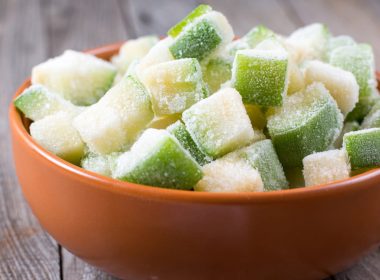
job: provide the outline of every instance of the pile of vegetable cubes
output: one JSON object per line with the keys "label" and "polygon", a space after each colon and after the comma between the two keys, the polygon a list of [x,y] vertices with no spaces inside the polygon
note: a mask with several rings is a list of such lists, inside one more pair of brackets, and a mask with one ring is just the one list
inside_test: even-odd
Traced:
{"label": "pile of vegetable cubes", "polygon": [[41,146],[65,160],[88,170],[123,181],[165,188],[212,192],[238,192],[271,191],[322,184],[344,179],[368,169],[380,166],[380,102],[375,75],[373,50],[369,45],[355,42],[350,36],[333,36],[323,24],[315,23],[296,30],[286,38],[261,25],[255,27],[244,36],[235,41],[232,28],[224,15],[202,4],[169,30],[167,38],[160,40],[154,35],[127,41],[109,63],[91,55],[70,50],[33,68],[31,85],[13,103],[31,121],[30,134]]}

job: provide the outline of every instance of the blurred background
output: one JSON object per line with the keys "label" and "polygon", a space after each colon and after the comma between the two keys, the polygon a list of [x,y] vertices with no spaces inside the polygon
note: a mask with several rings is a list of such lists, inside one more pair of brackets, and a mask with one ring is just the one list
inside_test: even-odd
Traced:
{"label": "blurred background", "polygon": [[[0,231],[0,279],[109,279],[112,278],[85,264],[63,249],[45,234],[31,213],[22,196],[13,169],[8,134],[7,107],[15,90],[29,74],[32,66],[60,53],[67,48],[82,50],[147,34],[165,35],[167,30],[200,3],[206,3],[225,14],[233,26],[236,35],[244,35],[249,29],[258,24],[263,24],[277,32],[286,35],[300,26],[314,22],[325,22],[334,34],[347,34],[353,36],[357,41],[370,43],[373,47],[376,55],[380,58],[380,0],[264,0],[260,1],[248,0],[215,0],[203,1],[185,0],[179,1],[167,0],[0,0]],[[330,279],[380,279],[380,254],[378,250],[364,259],[352,269]],[[380,70],[380,60],[376,65]]]}

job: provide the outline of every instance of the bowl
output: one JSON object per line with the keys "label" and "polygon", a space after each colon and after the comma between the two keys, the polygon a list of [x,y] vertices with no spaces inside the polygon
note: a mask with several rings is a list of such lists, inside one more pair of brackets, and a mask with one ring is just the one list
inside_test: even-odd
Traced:
{"label": "bowl", "polygon": [[[201,193],[157,188],[119,181],[87,171],[64,161],[40,147],[28,134],[28,122],[11,104],[9,112],[15,167],[25,198],[44,229],[64,247],[83,260],[111,274],[126,279],[320,279],[336,273],[350,266],[366,253],[380,244],[380,172],[379,168],[351,178],[329,184],[305,188],[263,193]],[[88,51],[107,60],[117,52],[121,44],[114,44]],[[30,84],[29,78],[16,92],[15,98]]]}

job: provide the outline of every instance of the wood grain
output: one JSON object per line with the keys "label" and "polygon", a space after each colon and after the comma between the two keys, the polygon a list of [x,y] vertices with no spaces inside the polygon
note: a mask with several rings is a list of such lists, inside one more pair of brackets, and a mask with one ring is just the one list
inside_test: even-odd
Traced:
{"label": "wood grain", "polygon": [[237,0],[233,1],[223,0],[206,0],[205,2],[213,6],[215,10],[221,11],[227,18],[231,24],[237,36],[241,36],[248,32],[253,27],[259,24],[262,24],[281,34],[287,34],[294,30],[297,25],[293,18],[289,16],[281,1],[272,0],[262,1],[251,1]]}
{"label": "wood grain", "polygon": [[[0,165],[0,279],[60,279],[59,256],[57,250],[57,245],[40,227],[23,198],[14,173],[10,150],[10,142],[8,129],[7,108],[13,92],[30,71],[31,67],[46,57],[46,42],[39,10],[40,4],[38,0],[23,1],[18,0],[0,2],[0,23],[1,27],[0,36],[0,74],[1,78],[0,87]],[[20,11],[23,11],[22,21],[20,21]]]}
{"label": "wood grain", "polygon": [[[115,279],[82,261],[57,245],[40,227],[23,198],[13,170],[8,131],[7,110],[12,94],[24,78],[29,75],[31,67],[49,57],[57,55],[67,48],[80,50],[148,34],[165,35],[168,28],[177,22],[202,1],[194,0],[134,0],[80,0],[0,0],[0,157],[0,279]],[[380,1],[376,0],[322,0],[305,1],[295,0],[263,0],[259,1],[241,0],[205,0],[216,9],[224,13],[233,25],[236,35],[242,35],[255,25],[261,23],[278,32],[287,35],[298,26],[317,21],[326,22],[335,34],[352,34],[358,41],[371,43],[374,47],[376,55],[380,58],[380,37],[377,30],[380,25]],[[358,264],[348,270],[330,278],[340,280],[346,279],[355,280],[380,279],[380,249],[364,257]]]}
{"label": "wood grain", "polygon": [[129,6],[123,4],[123,9],[125,16],[131,18],[134,27],[138,36],[150,34],[157,34],[161,36],[165,36],[168,29],[179,21],[198,5],[199,1],[189,0],[174,1],[172,0],[163,0],[159,1],[153,0],[145,0],[143,1],[131,1]]}

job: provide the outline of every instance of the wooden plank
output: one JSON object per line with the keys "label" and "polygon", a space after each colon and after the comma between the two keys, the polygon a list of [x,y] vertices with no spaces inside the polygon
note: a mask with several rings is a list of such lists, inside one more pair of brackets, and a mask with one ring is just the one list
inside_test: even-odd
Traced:
{"label": "wooden plank", "polygon": [[131,27],[125,27],[122,18],[121,12],[118,5],[117,0],[104,1],[98,0],[83,0],[79,1],[71,0],[43,0],[43,17],[47,27],[46,30],[49,42],[48,56],[54,56],[58,55],[68,48],[76,50],[82,50],[120,41],[126,40]]}
{"label": "wooden plank", "polygon": [[281,34],[287,34],[294,30],[296,26],[293,18],[289,16],[281,1],[272,0],[262,1],[242,1],[214,0],[207,0],[203,2],[210,4],[214,9],[224,13],[231,24],[237,36],[242,36],[253,27],[259,24],[262,24]]}
{"label": "wooden plank", "polygon": [[[97,47],[102,45],[125,40],[134,33],[133,27],[129,26],[123,19],[117,0],[106,1],[98,0],[86,0],[82,1],[68,0],[63,1],[57,0],[44,0],[43,16],[47,29],[47,33],[49,45],[48,55],[51,57],[59,54],[66,49],[71,49],[80,50]],[[79,259],[63,248],[60,248],[61,261],[62,267],[62,278],[71,280],[82,279],[113,279],[112,277],[91,266]]]}
{"label": "wooden plank", "polygon": [[286,0],[291,3],[294,10],[306,25],[307,24],[315,22],[321,22],[326,23],[334,34],[347,34],[352,36],[359,42],[366,42],[372,45],[377,58],[377,68],[380,69],[380,38],[379,34],[380,18],[380,2],[378,1],[367,0],[363,1],[349,0],[336,0],[314,1],[308,1]]}
{"label": "wooden plank", "polygon": [[57,250],[57,245],[40,227],[23,198],[14,173],[12,163],[7,115],[7,107],[16,88],[29,73],[31,66],[46,57],[46,42],[43,32],[43,24],[40,18],[40,5],[39,0],[24,1],[20,0],[6,1],[0,0],[0,74],[1,78],[0,89],[0,140],[0,263],[0,278],[5,279],[60,279],[59,257]]}
{"label": "wooden plank", "polygon": [[64,249],[62,261],[64,265],[64,270],[63,279],[72,280],[88,280],[92,279],[103,280],[114,280],[118,279],[109,275],[86,263],[73,255]]}
{"label": "wooden plank", "polygon": [[334,280],[380,280],[380,249],[376,250],[365,257],[358,263],[354,266],[346,271],[340,273],[334,277]]}
{"label": "wooden plank", "polygon": [[168,29],[179,21],[184,17],[198,5],[198,1],[193,0],[183,1],[161,0],[163,1],[149,0],[145,0],[141,1],[132,1],[129,6],[123,1],[122,9],[126,18],[131,18],[136,32],[136,36],[151,34],[155,34],[165,36]]}

